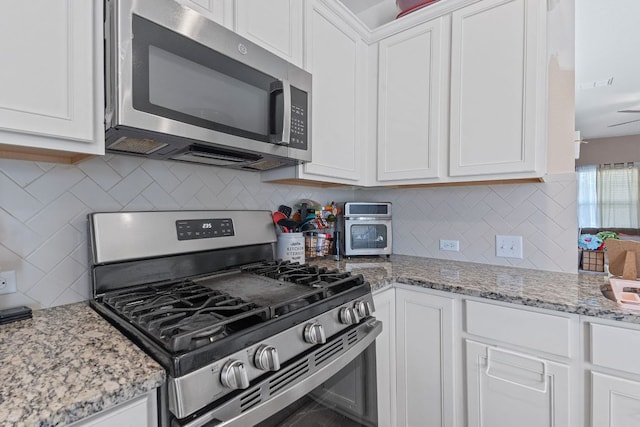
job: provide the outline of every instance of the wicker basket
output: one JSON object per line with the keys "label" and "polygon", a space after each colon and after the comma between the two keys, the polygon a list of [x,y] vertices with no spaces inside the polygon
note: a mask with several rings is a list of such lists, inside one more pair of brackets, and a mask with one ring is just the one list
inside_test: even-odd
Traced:
{"label": "wicker basket", "polygon": [[583,250],[581,253],[580,269],[587,271],[604,272],[604,251],[595,251]]}

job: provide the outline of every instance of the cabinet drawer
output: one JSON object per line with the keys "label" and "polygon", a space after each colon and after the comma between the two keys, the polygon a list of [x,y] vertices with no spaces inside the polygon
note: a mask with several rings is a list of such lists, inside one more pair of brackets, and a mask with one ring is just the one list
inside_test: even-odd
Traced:
{"label": "cabinet drawer", "polygon": [[482,303],[473,301],[465,301],[466,318],[465,329],[468,333],[511,344],[565,357],[572,357],[571,347],[572,323],[572,318],[540,313],[522,309],[511,308],[498,305]]}
{"label": "cabinet drawer", "polygon": [[640,364],[638,364],[638,356],[640,353],[640,331],[597,324],[590,324],[591,340],[591,362],[595,365],[611,368],[636,374],[640,374]]}

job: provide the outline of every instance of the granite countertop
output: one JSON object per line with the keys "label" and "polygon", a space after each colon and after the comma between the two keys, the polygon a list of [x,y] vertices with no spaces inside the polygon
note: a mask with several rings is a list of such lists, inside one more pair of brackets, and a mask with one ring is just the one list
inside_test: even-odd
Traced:
{"label": "granite countertop", "polygon": [[48,426],[65,425],[121,403],[154,389],[165,382],[165,371],[152,359],[103,319],[85,303],[79,303],[35,311],[31,319],[0,326],[0,425],[5,426]]}
{"label": "granite countertop", "polygon": [[617,304],[603,296],[603,291],[608,285],[607,277],[603,274],[589,273],[572,274],[465,262],[397,255],[392,255],[388,260],[382,257],[371,257],[344,259],[339,262],[327,259],[310,259],[306,262],[362,275],[372,286],[373,292],[395,283],[399,283],[494,300],[553,310],[640,324],[640,311],[635,312],[619,308]]}
{"label": "granite countertop", "polygon": [[[165,371],[152,359],[103,319],[84,302],[35,311],[32,319],[0,326],[0,423],[4,426],[46,426],[65,425],[121,403],[154,389],[165,382]],[[376,257],[355,258],[338,261],[327,259],[309,259],[309,263],[362,275],[371,285],[374,292],[397,283],[553,310],[640,324],[640,312],[621,310],[616,303],[604,297],[601,288],[607,289],[606,275],[588,273],[572,274],[398,255],[388,258]]]}

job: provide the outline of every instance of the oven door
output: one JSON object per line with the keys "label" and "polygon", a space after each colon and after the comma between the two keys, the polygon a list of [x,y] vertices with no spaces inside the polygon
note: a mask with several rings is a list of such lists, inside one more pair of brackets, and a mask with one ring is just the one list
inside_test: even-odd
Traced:
{"label": "oven door", "polygon": [[375,338],[382,331],[382,323],[372,317],[356,327],[332,339],[284,367],[220,405],[208,408],[185,420],[174,420],[171,426],[198,427],[245,427],[249,426],[270,427],[280,426],[303,427],[311,425],[360,426],[378,427],[376,380]]}
{"label": "oven door", "polygon": [[345,219],[345,255],[349,256],[356,255],[390,255],[392,248],[392,237],[391,220],[359,218],[357,219]]}

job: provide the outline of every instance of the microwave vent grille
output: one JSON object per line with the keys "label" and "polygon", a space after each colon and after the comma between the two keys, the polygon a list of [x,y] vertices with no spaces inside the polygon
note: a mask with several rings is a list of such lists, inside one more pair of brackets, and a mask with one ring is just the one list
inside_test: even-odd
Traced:
{"label": "microwave vent grille", "polygon": [[113,150],[130,153],[143,154],[150,154],[168,145],[168,144],[159,142],[148,138],[140,138],[122,137],[117,140],[107,148]]}

